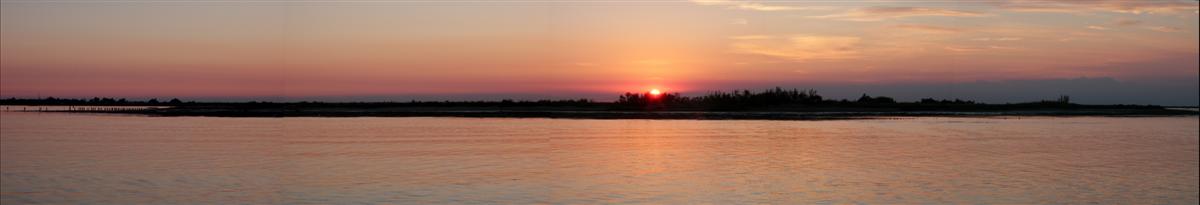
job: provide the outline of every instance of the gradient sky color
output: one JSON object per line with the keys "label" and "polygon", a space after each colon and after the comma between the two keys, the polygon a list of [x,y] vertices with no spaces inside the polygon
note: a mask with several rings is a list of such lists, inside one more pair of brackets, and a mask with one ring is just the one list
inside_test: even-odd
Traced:
{"label": "gradient sky color", "polygon": [[833,97],[852,97],[865,92],[907,99],[966,96],[997,102],[1049,99],[1060,94],[1074,95],[1080,102],[1196,105],[1200,84],[1197,2],[1192,0],[1094,1],[1017,0],[1003,1],[733,1],[718,0],[664,1],[274,1],[263,0],[191,1],[3,1],[0,5],[0,97],[178,97],[198,99],[291,99],[366,100],[540,98],[588,97],[607,101],[622,92],[661,88],[669,92],[699,93],[717,89],[762,88],[774,86],[816,88]]}

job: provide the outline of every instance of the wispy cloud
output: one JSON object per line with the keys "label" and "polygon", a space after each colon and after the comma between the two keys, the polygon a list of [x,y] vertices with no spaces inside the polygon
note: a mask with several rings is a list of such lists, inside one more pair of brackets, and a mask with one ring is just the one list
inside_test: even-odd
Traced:
{"label": "wispy cloud", "polygon": [[739,40],[760,40],[771,39],[775,38],[773,36],[763,35],[745,35],[741,36],[736,36],[730,37],[730,39]]}
{"label": "wispy cloud", "polygon": [[987,46],[947,46],[943,49],[956,52],[975,52],[991,50],[1015,50],[1020,48],[992,45]]}
{"label": "wispy cloud", "polygon": [[1199,4],[1195,1],[1146,0],[1009,0],[1001,3],[1001,7],[1006,10],[1016,12],[1045,12],[1066,13],[1107,12],[1139,14],[1178,14],[1197,13]]}
{"label": "wispy cloud", "polygon": [[737,40],[731,46],[735,52],[740,53],[761,55],[788,59],[797,61],[818,60],[837,60],[859,58],[860,52],[856,49],[861,39],[857,37],[841,36],[825,36],[799,35],[785,38],[760,38]]}
{"label": "wispy cloud", "polygon": [[974,41],[1016,41],[1023,40],[1023,38],[1015,37],[986,37],[982,38],[978,38],[972,39]]}
{"label": "wispy cloud", "polygon": [[1142,23],[1142,21],[1140,20],[1131,19],[1121,18],[1122,19],[1118,19],[1112,22],[1113,25],[1122,26],[1128,26],[1137,25]]}
{"label": "wispy cloud", "polygon": [[957,33],[964,32],[965,29],[950,27],[939,26],[918,24],[906,24],[902,25],[897,25],[890,27],[892,28],[918,31],[940,33]]}
{"label": "wispy cloud", "polygon": [[1063,6],[1040,5],[1038,4],[1005,4],[1000,7],[1007,11],[1018,12],[1029,12],[1052,13],[1071,13],[1084,12],[1088,10],[1085,10],[1071,7]]}
{"label": "wispy cloud", "polygon": [[1177,32],[1181,31],[1181,29],[1177,27],[1161,26],[1151,26],[1153,27],[1148,27],[1146,28],[1154,31],[1171,33],[1173,32]]}
{"label": "wispy cloud", "polygon": [[852,10],[844,13],[820,16],[812,16],[809,18],[830,19],[853,21],[877,21],[910,17],[923,16],[937,16],[960,17],[975,17],[988,16],[982,12],[933,8],[905,7],[872,7]]}
{"label": "wispy cloud", "polygon": [[986,48],[981,47],[961,46],[947,46],[943,48],[946,50],[957,52],[974,52],[986,50]]}
{"label": "wispy cloud", "polygon": [[724,6],[728,8],[748,10],[765,11],[778,11],[801,10],[824,9],[819,7],[784,6],[780,5],[770,5],[746,1],[724,0],[689,0],[692,2],[699,5],[712,6]]}
{"label": "wispy cloud", "polygon": [[1096,30],[1109,30],[1109,28],[1107,27],[1095,25],[1090,25],[1085,28]]}

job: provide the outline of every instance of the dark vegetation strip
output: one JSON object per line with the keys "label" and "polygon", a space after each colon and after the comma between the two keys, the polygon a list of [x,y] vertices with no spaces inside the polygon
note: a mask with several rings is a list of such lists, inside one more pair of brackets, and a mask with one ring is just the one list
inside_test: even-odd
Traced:
{"label": "dark vegetation strip", "polygon": [[232,103],[210,102],[185,102],[180,99],[136,101],[108,98],[74,99],[49,98],[41,99],[0,99],[0,105],[119,106],[170,106],[166,108],[138,109],[69,109],[56,112],[122,113],[162,116],[278,117],[299,117],[310,116],[333,117],[373,116],[384,117],[515,117],[614,119],[786,119],[791,120],[846,119],[895,116],[996,116],[1005,115],[1028,116],[1138,116],[1197,115],[1195,111],[1175,110],[1153,105],[1084,105],[1072,103],[1067,95],[1058,99],[1024,103],[986,104],[957,99],[923,99],[913,102],[898,102],[889,97],[863,95],[857,99],[826,99],[813,90],[806,90],[774,88],[758,92],[739,90],[728,92],[718,91],[695,97],[689,97],[674,93],[655,95],[648,93],[625,93],[614,102],[598,102],[587,99],[520,101],[512,100],[490,101],[431,101],[338,103],[320,102],[248,102]]}

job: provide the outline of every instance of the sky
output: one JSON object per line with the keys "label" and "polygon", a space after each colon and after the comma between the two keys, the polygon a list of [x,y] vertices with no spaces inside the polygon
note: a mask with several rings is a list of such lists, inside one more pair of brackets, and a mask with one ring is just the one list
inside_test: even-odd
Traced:
{"label": "sky", "polygon": [[77,97],[180,98],[202,100],[305,100],[350,101],[466,100],[569,98],[615,99],[619,93],[654,89],[700,95],[711,90],[762,89],[778,86],[816,89],[829,98],[854,98],[862,94],[893,96],[902,101],[923,98],[963,98],[995,103],[1032,101],[1070,95],[1076,102],[1100,104],[1149,104],[1194,106],[1200,103],[1200,74],[1197,0],[1085,1],[1049,0],[797,1],[743,1],[721,0],[666,1],[601,0],[557,1],[406,1],[372,0],[325,1],[225,0],[208,1],[72,0],[55,1],[3,0],[0,4],[0,97]]}

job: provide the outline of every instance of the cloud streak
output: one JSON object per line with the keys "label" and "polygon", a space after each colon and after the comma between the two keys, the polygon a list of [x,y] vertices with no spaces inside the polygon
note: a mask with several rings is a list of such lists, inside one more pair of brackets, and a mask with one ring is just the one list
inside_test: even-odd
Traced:
{"label": "cloud streak", "polygon": [[763,35],[746,35],[742,36],[737,36],[729,37],[730,39],[737,40],[760,40],[771,39],[775,38],[773,36]]}
{"label": "cloud streak", "polygon": [[724,6],[728,8],[745,10],[766,11],[778,11],[801,10],[821,9],[814,7],[786,6],[774,5],[770,5],[759,3],[744,1],[722,0],[689,0],[692,2],[699,5],[710,6]]}
{"label": "cloud streak", "polygon": [[1183,29],[1181,29],[1176,27],[1162,26],[1151,26],[1153,27],[1148,27],[1146,28],[1155,31],[1168,33],[1179,32]]}
{"label": "cloud streak", "polygon": [[965,29],[950,27],[939,26],[918,24],[906,24],[902,25],[895,25],[890,28],[901,29],[919,31],[925,32],[942,33],[958,33],[966,31]]}
{"label": "cloud streak", "polygon": [[986,37],[982,38],[976,38],[971,40],[976,41],[1018,41],[1023,40],[1023,38],[1015,37],[997,37],[991,38]]}
{"label": "cloud streak", "polygon": [[1197,13],[1198,5],[1195,1],[1175,1],[1153,0],[1014,0],[1001,3],[1000,7],[1005,10],[1015,12],[1035,12],[1068,13],[1107,12],[1137,14],[1178,14]]}
{"label": "cloud streak", "polygon": [[736,53],[751,54],[782,58],[797,61],[820,60],[838,60],[858,58],[861,54],[856,48],[861,40],[859,37],[837,36],[827,36],[799,35],[786,38],[764,38],[760,37],[752,38],[735,38],[735,42],[731,46]]}
{"label": "cloud streak", "polygon": [[1113,25],[1122,26],[1128,26],[1137,25],[1142,23],[1143,22],[1139,20],[1129,19],[1119,19],[1112,22]]}
{"label": "cloud streak", "polygon": [[942,48],[949,51],[960,52],[975,52],[991,50],[1015,50],[1020,48],[1000,46],[994,45],[987,46],[947,46]]}
{"label": "cloud streak", "polygon": [[811,16],[809,18],[842,20],[849,21],[878,21],[911,17],[926,16],[961,17],[978,17],[987,16],[987,14],[973,11],[957,10],[934,8],[904,7],[871,7],[869,8],[855,9],[844,13],[819,16]]}

